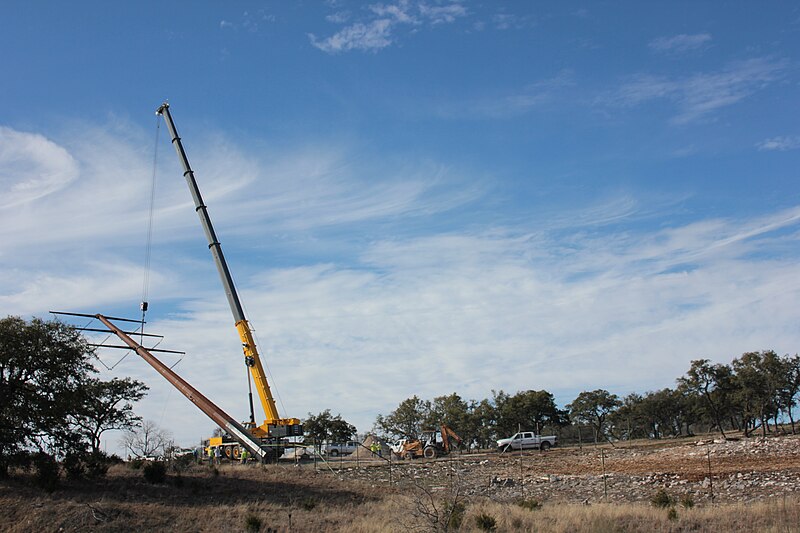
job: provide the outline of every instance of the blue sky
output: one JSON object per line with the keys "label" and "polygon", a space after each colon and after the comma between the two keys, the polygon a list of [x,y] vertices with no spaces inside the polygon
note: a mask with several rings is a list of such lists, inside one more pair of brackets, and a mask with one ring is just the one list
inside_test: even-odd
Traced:
{"label": "blue sky", "polygon": [[[288,417],[331,408],[364,431],[408,396],[428,398],[453,392],[478,400],[498,390],[548,389],[565,405],[582,390],[602,387],[619,394],[671,386],[696,357],[726,362],[748,350],[770,349],[789,354],[798,352],[800,101],[799,97],[800,8],[788,1],[764,4],[708,2],[603,2],[579,3],[419,1],[337,2],[7,3],[0,4],[0,191],[0,307],[5,315],[44,316],[51,309],[136,316],[143,291],[145,244],[154,158],[157,178],[149,300],[149,328],[167,335],[166,347],[188,351],[179,372],[237,418],[246,417],[246,385],[230,314],[165,128],[156,144],[156,107],[167,98]],[[109,375],[131,375],[149,383],[152,393],[137,409],[189,445],[210,432],[212,425],[139,360],[127,358]]]}

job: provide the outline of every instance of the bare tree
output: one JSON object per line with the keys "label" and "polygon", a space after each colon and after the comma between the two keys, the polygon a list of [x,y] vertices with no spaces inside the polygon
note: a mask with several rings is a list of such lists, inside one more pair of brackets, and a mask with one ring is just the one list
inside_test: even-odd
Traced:
{"label": "bare tree", "polygon": [[141,458],[151,456],[163,456],[167,447],[172,442],[171,437],[167,431],[160,428],[153,422],[146,420],[137,428],[126,431],[121,441],[123,445],[134,457]]}
{"label": "bare tree", "polygon": [[408,531],[431,532],[444,532],[455,531],[460,529],[466,508],[465,500],[462,489],[462,482],[456,470],[452,476],[450,489],[442,493],[426,485],[425,481],[414,477],[410,479],[409,496],[413,503],[408,514],[409,521],[401,523],[402,529]]}

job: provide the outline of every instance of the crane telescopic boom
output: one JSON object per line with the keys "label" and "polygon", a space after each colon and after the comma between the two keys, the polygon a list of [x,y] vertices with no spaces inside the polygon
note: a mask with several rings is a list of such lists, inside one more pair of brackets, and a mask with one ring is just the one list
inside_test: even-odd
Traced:
{"label": "crane telescopic boom", "polygon": [[207,208],[204,202],[169,110],[169,104],[165,102],[157,109],[156,114],[163,116],[171,136],[171,141],[184,169],[184,175],[194,201],[196,211],[199,217],[232,312],[236,328],[242,343],[245,363],[249,369],[257,390],[266,418],[264,426],[253,428],[253,433],[264,437],[273,436],[302,435],[302,429],[299,418],[281,418],[272,395],[249,323],[246,318],[219,241],[214,230]]}

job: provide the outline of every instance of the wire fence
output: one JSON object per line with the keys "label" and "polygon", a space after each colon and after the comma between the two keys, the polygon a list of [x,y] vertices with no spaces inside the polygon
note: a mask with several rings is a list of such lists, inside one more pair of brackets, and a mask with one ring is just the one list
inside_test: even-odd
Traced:
{"label": "wire fence", "polygon": [[[747,501],[800,493],[800,480],[792,469],[737,470],[730,458],[735,447],[750,447],[746,454],[766,453],[752,448],[757,442],[727,442],[720,439],[703,438],[691,442],[669,443],[664,441],[612,446],[607,443],[576,446],[559,446],[548,451],[532,450],[458,450],[442,457],[405,459],[392,452],[384,442],[378,449],[359,442],[353,452],[333,454],[323,445],[309,441],[286,450],[277,466],[326,472],[343,480],[365,481],[374,486],[421,489],[443,494],[456,492],[495,499],[530,499],[542,501],[555,497],[577,502],[594,503],[640,502],[657,504],[652,500],[662,495],[672,505],[713,505],[734,501]],[[800,440],[790,436],[785,442],[787,450],[800,444]]]}

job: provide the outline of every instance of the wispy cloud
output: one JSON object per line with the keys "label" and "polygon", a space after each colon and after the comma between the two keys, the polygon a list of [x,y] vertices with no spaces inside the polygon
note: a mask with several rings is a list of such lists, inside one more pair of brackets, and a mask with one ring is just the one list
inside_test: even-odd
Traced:
{"label": "wispy cloud", "polygon": [[[267,221],[277,230],[309,230],[410,215],[443,212],[474,200],[482,191],[467,185],[457,194],[442,192],[445,185],[460,178],[441,165],[424,163],[403,165],[391,174],[360,156],[361,167],[349,162],[349,147],[310,146],[279,154],[248,155],[221,135],[191,139],[186,147],[203,188],[204,199],[222,204],[214,209],[215,220],[236,222],[245,206],[250,221]],[[67,248],[76,243],[97,238],[99,245],[130,238],[140,231],[145,217],[153,157],[135,143],[149,144],[141,131],[137,140],[122,138],[116,128],[82,126],[87,135],[72,130],[64,133],[70,145],[8,128],[0,128],[0,175],[3,195],[0,201],[0,214],[16,223],[0,227],[5,252],[30,245],[26,234],[37,233],[39,244]],[[167,152],[159,158],[157,224],[167,230],[163,238],[180,237],[193,230],[195,223],[183,180],[164,178],[177,175],[177,161]],[[238,232],[257,231],[252,224],[233,223]],[[252,194],[254,190],[271,190],[269,195]],[[102,201],[95,201],[97,191],[103,191]]]}
{"label": "wispy cloud", "polygon": [[275,22],[276,19],[275,15],[269,13],[263,9],[259,9],[254,12],[245,11],[235,21],[224,19],[220,21],[220,29],[226,30],[235,30],[240,28],[253,33],[258,32],[262,24]]}
{"label": "wispy cloud", "polygon": [[574,73],[570,70],[562,70],[553,77],[533,82],[515,93],[464,101],[455,103],[451,102],[440,104],[437,109],[439,116],[446,118],[505,118],[522,115],[534,109],[553,102],[566,88],[576,85]]}
{"label": "wispy cloud", "polygon": [[63,188],[76,179],[79,171],[77,163],[67,150],[41,135],[23,132],[0,126],[0,210],[31,203],[50,195]]}
{"label": "wispy cloud", "polygon": [[426,3],[420,3],[418,7],[421,17],[429,21],[433,24],[451,23],[456,21],[459,18],[467,15],[467,10],[460,2],[454,2],[444,5],[430,5]]}
{"label": "wispy cloud", "polygon": [[669,37],[660,37],[651,41],[648,46],[654,51],[664,53],[682,53],[700,48],[704,46],[713,39],[709,33],[691,34],[693,35],[683,34],[676,35]]}
{"label": "wispy cloud", "polygon": [[[53,305],[53,287],[62,286],[59,295],[76,304],[94,299],[102,292],[112,301],[126,291],[135,298],[137,284],[114,282],[114,278],[129,280],[136,259],[143,254],[152,168],[152,154],[140,148],[151,144],[131,126],[95,127],[85,125],[63,133],[69,144],[8,128],[0,128],[0,218],[11,223],[0,224],[0,257],[9,262],[0,268],[0,307],[22,314]],[[439,164],[401,165],[391,175],[359,158],[363,166],[349,164],[347,148],[312,146],[291,153],[247,155],[218,135],[191,140],[186,144],[207,204],[212,205],[213,220],[223,227],[225,235],[238,237],[260,235],[265,224],[273,232],[317,232],[402,218],[426,217],[464,206],[484,193],[478,187],[466,185],[453,191],[450,186],[461,179]],[[175,158],[168,152],[159,159],[154,246],[168,248],[198,233],[196,216]],[[156,272],[153,280],[176,283],[169,274]],[[12,259],[21,256],[31,263],[21,269]],[[105,270],[97,266],[100,258],[109,263]],[[248,213],[246,224],[242,220],[242,212]],[[122,128],[133,137],[124,138]]]}
{"label": "wispy cloud", "polygon": [[756,144],[759,151],[787,151],[800,149],[800,136],[779,136],[764,140]]}
{"label": "wispy cloud", "polygon": [[325,20],[331,23],[338,24],[344,24],[350,19],[351,15],[349,11],[340,11],[333,13],[326,16]]}
{"label": "wispy cloud", "polygon": [[[530,232],[523,228],[491,228],[375,241],[362,251],[353,265],[315,264],[297,268],[267,268],[241,283],[252,321],[263,335],[262,345],[282,390],[316,390],[315,398],[294,394],[287,403],[292,413],[318,412],[318,405],[330,406],[367,431],[378,412],[388,413],[400,399],[416,394],[428,398],[454,391],[471,398],[487,397],[491,389],[547,388],[569,402],[581,388],[602,385],[620,392],[667,386],[687,369],[690,360],[701,356],[723,361],[750,349],[794,350],[795,303],[799,292],[795,254],[773,253],[797,245],[798,207],[777,214],[751,219],[716,219],[651,231],[629,228],[613,234],[587,233],[582,225],[566,233]],[[228,318],[223,297],[212,294],[186,302],[181,319],[152,325],[193,354],[199,384],[207,390],[229,387],[233,396],[236,369],[220,371],[212,355],[226,352]],[[330,370],[346,363],[347,375],[331,381]],[[359,399],[366,396],[375,399],[366,410]],[[575,211],[575,219],[592,218]],[[420,365],[430,370],[420,376]]]}
{"label": "wispy cloud", "polygon": [[492,15],[491,19],[494,28],[499,30],[518,29],[526,26],[528,23],[527,17],[522,17],[518,15],[506,13],[499,13]]}
{"label": "wispy cloud", "polygon": [[[313,46],[327,53],[338,53],[352,50],[377,51],[395,43],[397,38],[396,33],[403,29],[412,30],[424,25],[433,26],[452,23],[468,14],[466,7],[458,0],[453,0],[443,3],[430,4],[425,2],[412,2],[408,0],[401,0],[394,3],[380,3],[369,5],[362,16],[327,38],[319,38],[313,34],[308,35]],[[344,23],[350,20],[350,13],[338,12],[326,18],[329,22]]]}
{"label": "wispy cloud", "polygon": [[677,124],[685,124],[697,120],[723,108],[733,105],[751,96],[782,77],[787,62],[768,58],[755,58],[736,62],[717,72],[695,74],[687,77],[673,78],[643,74],[632,76],[613,96],[602,98],[604,102],[627,106],[634,106],[657,100],[666,100],[676,106],[678,113],[671,120]]}
{"label": "wispy cloud", "polygon": [[392,23],[389,19],[380,19],[365,23],[355,23],[341,30],[327,39],[319,40],[313,35],[309,35],[313,45],[321,50],[331,53],[353,50],[370,50],[374,51],[391,45],[393,41],[391,37]]}

